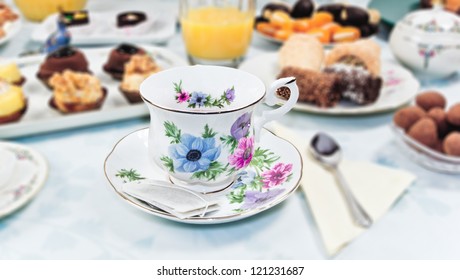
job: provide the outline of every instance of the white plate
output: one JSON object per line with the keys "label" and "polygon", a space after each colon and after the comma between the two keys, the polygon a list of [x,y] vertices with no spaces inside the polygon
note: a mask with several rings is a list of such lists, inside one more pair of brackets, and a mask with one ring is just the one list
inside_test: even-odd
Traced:
{"label": "white plate", "polygon": [[[72,36],[72,44],[77,45],[100,45],[115,44],[124,42],[137,43],[162,43],[166,41],[175,34],[175,17],[168,13],[162,13],[158,12],[154,13],[146,13],[147,17],[147,21],[133,28],[116,28],[116,17],[119,12],[112,12],[90,12],[89,15],[91,26],[76,26],[68,28]],[[49,16],[39,25],[35,29],[31,36],[32,40],[45,43],[50,34],[57,29],[57,13]],[[144,30],[139,33],[139,29]]]}
{"label": "white plate", "polygon": [[22,145],[0,141],[0,150],[4,150],[14,156],[15,160],[13,171],[6,184],[0,188],[0,218],[10,214],[27,204],[42,188],[48,176],[48,166],[46,161],[42,155],[28,147]]}
{"label": "white plate", "polygon": [[4,37],[0,38],[0,45],[2,45],[7,42],[17,34],[20,30],[22,26],[22,22],[21,18],[18,13],[19,18],[14,21],[9,21],[5,23],[4,27],[5,33],[6,33]]}
{"label": "white plate", "polygon": [[[20,121],[13,123],[0,125],[0,138],[8,138],[60,130],[136,117],[148,115],[148,109],[143,103],[133,104],[128,103],[118,88],[120,82],[113,79],[102,70],[102,66],[106,61],[110,52],[113,48],[95,48],[82,50],[86,56],[89,62],[90,70],[100,79],[103,86],[107,88],[108,94],[103,106],[100,110],[64,115],[49,107],[48,103],[52,93],[49,89],[45,87],[41,81],[36,78],[39,66],[45,59],[44,55],[33,56],[15,59],[14,60],[20,67],[22,73],[26,78],[26,82],[23,87],[23,91],[28,99],[28,109]],[[153,54],[157,62],[161,68],[165,69],[178,66],[186,66],[187,62],[175,54],[168,50],[163,48],[144,45],[139,45],[148,52]]]}
{"label": "white plate", "polygon": [[[182,220],[163,211],[149,206],[141,201],[131,197],[122,192],[122,187],[126,182],[144,179],[150,179],[168,181],[168,175],[148,158],[148,139],[149,129],[145,128],[134,132],[121,139],[115,146],[106,159],[104,166],[105,175],[115,192],[125,201],[131,205],[153,215],[179,222],[198,224],[214,224],[230,222],[249,217],[268,209],[280,203],[296,190],[300,182],[302,169],[302,160],[298,150],[289,142],[278,137],[266,130],[262,130],[260,145],[261,149],[267,149],[266,155],[270,158],[277,158],[272,162],[265,162],[271,169],[263,168],[263,171],[272,170],[278,164],[287,165],[291,164],[290,179],[286,181],[280,181],[279,184],[269,189],[250,189],[250,183],[255,181],[254,176],[257,172],[256,168],[250,165],[247,169],[239,174],[236,181],[226,189],[215,193],[205,194],[211,199],[219,200],[220,209],[209,213],[202,217],[193,217]],[[257,173],[263,177],[264,173]],[[262,164],[263,161],[256,161]]]}
{"label": "white plate", "polygon": [[[322,108],[306,103],[298,103],[294,108],[295,110],[313,113],[333,115],[352,115],[371,114],[394,110],[410,102],[416,95],[419,88],[419,83],[409,71],[398,65],[393,63],[382,62],[382,71],[383,85],[381,90],[379,99],[373,104],[362,106],[349,104],[341,101],[337,106],[330,108]],[[243,62],[240,66],[239,69],[249,72],[259,77],[265,83],[267,87],[274,81],[281,70],[278,63],[278,52],[264,54]]]}

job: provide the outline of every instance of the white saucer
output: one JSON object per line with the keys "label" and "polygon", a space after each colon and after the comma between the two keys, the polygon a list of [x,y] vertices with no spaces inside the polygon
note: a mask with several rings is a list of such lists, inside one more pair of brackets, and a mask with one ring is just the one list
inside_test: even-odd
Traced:
{"label": "white saucer", "polygon": [[229,187],[224,190],[215,193],[205,194],[210,198],[219,200],[220,209],[214,212],[210,212],[203,217],[194,217],[182,220],[170,214],[149,206],[142,202],[125,194],[121,190],[124,183],[144,178],[168,181],[168,176],[162,169],[151,162],[148,157],[148,140],[149,129],[145,128],[134,132],[126,136],[119,141],[107,157],[104,166],[105,175],[115,192],[128,203],[148,213],[161,217],[179,222],[199,224],[211,224],[224,223],[243,219],[268,209],[283,201],[297,189],[302,175],[302,160],[299,151],[289,142],[276,136],[267,130],[263,130],[261,136],[260,149],[266,150],[264,154],[270,160],[266,161],[268,169],[263,167],[259,175],[265,174],[265,178],[268,178],[266,171],[273,170],[275,166],[280,167],[292,167],[285,169],[285,175],[290,174],[287,180],[281,180],[268,189],[262,187],[262,183],[255,186],[253,177],[257,172],[257,166],[251,166],[239,174],[236,181]]}
{"label": "white saucer", "polygon": [[[381,90],[379,99],[373,104],[362,106],[354,105],[341,102],[336,107],[326,108],[321,108],[311,104],[298,102],[294,109],[295,110],[312,113],[332,115],[353,115],[374,114],[394,110],[409,103],[417,94],[419,87],[419,83],[412,73],[398,65],[387,61],[382,61],[382,69],[381,74],[383,81],[383,85]],[[268,88],[276,79],[281,70],[278,63],[278,53],[274,52],[261,55],[243,62],[240,66],[239,69],[253,74],[260,78]]]}
{"label": "white saucer", "polygon": [[[2,150],[2,154],[7,154],[11,159],[6,164],[12,164],[14,167],[8,169],[12,171],[11,176],[0,188],[0,218],[10,214],[27,204],[42,188],[48,176],[48,164],[42,155],[35,151],[25,146],[8,142],[0,142],[0,150]],[[0,164],[5,164],[4,161]]]}

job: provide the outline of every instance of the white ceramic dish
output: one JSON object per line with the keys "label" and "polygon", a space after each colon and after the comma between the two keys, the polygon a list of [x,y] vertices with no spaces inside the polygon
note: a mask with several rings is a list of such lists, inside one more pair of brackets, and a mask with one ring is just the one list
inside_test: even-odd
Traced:
{"label": "white ceramic dish", "polygon": [[[330,108],[321,108],[314,105],[299,102],[294,108],[295,110],[313,113],[332,115],[351,115],[374,114],[394,110],[410,102],[415,96],[419,88],[419,83],[409,71],[396,64],[383,62],[382,69],[383,86],[378,100],[373,104],[363,106],[359,106],[341,102],[337,106]],[[249,72],[259,77],[267,86],[275,80],[278,74],[281,70],[278,64],[278,53],[274,52],[261,55],[246,61],[240,65],[239,69]]]}
{"label": "white ceramic dish", "polygon": [[[64,115],[51,108],[48,103],[52,92],[43,85],[36,77],[39,66],[44,60],[45,56],[41,55],[13,59],[20,67],[21,72],[26,78],[26,82],[23,87],[24,92],[28,100],[28,109],[20,121],[13,123],[0,125],[0,139],[29,135],[72,128],[89,125],[148,115],[148,111],[144,103],[134,104],[128,103],[125,98],[118,89],[119,81],[114,80],[102,70],[102,65],[106,62],[109,52],[114,48],[98,48],[82,50],[86,56],[89,62],[91,71],[100,79],[102,84],[108,89],[108,95],[101,109],[99,110],[74,114]],[[144,45],[139,45],[153,55],[158,64],[164,69],[179,66],[186,66],[187,62],[175,54],[163,48]]]}
{"label": "white ceramic dish", "polygon": [[446,155],[431,149],[421,144],[410,137],[400,128],[392,124],[392,129],[396,137],[396,141],[398,145],[405,154],[416,162],[420,165],[428,169],[438,172],[450,174],[460,174],[460,157],[455,157]]}
{"label": "white ceramic dish", "polygon": [[[263,40],[276,44],[282,45],[285,41],[280,39],[275,38],[262,33],[256,30],[254,30],[254,34],[259,37]],[[323,47],[326,49],[331,49],[337,44],[335,43],[330,43],[328,44],[323,44]],[[370,39],[374,37],[375,36],[370,36],[365,39]]]}
{"label": "white ceramic dish", "polygon": [[0,45],[2,45],[9,41],[10,40],[19,32],[22,26],[22,20],[20,16],[19,18],[14,21],[10,21],[5,23],[4,29],[6,34],[5,35],[4,37],[0,38]]}
{"label": "white ceramic dish", "polygon": [[[105,175],[116,194],[131,205],[153,215],[179,222],[198,224],[214,224],[230,222],[249,217],[268,209],[280,203],[296,190],[301,178],[302,160],[298,150],[291,144],[285,140],[278,137],[266,130],[262,131],[260,147],[266,151],[261,153],[267,157],[263,160],[264,156],[260,155],[254,162],[259,162],[259,164],[250,165],[247,169],[239,174],[236,181],[229,187],[222,191],[206,194],[210,198],[219,200],[220,209],[214,212],[210,212],[203,217],[193,217],[182,220],[163,211],[149,206],[142,202],[127,195],[121,191],[124,183],[141,179],[168,180],[168,175],[148,158],[148,143],[149,129],[145,128],[134,132],[121,139],[115,146],[106,159],[104,166]],[[286,180],[280,180],[273,186],[267,189],[263,187],[263,183],[257,183],[257,178],[269,179],[270,174],[281,169],[285,171],[283,175]],[[286,168],[289,164],[290,168]]]}
{"label": "white ceramic dish", "polygon": [[14,165],[11,176],[0,189],[0,218],[10,214],[27,204],[32,198],[36,196],[43,186],[48,176],[48,166],[46,161],[42,155],[28,147],[18,144],[0,141],[0,149],[12,155],[15,159],[14,163],[9,163]]}
{"label": "white ceramic dish", "polygon": [[[175,34],[175,17],[167,13],[146,13],[148,18],[147,22],[141,24],[133,28],[123,28],[121,29],[116,27],[116,16],[119,12],[110,11],[108,12],[89,12],[91,26],[79,27],[69,27],[72,37],[72,44],[77,45],[100,45],[115,44],[127,41],[131,43],[163,43]],[[46,18],[41,24],[37,26],[31,36],[32,40],[45,43],[50,34],[56,30],[57,26],[57,14],[53,14]]]}

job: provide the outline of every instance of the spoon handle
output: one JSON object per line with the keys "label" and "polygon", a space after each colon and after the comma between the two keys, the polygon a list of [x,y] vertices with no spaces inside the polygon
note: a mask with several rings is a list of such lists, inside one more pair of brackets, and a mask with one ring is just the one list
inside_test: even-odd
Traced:
{"label": "spoon handle", "polygon": [[371,218],[356,199],[342,174],[338,168],[335,168],[335,174],[348,205],[355,222],[359,225],[365,228],[369,228],[373,222]]}

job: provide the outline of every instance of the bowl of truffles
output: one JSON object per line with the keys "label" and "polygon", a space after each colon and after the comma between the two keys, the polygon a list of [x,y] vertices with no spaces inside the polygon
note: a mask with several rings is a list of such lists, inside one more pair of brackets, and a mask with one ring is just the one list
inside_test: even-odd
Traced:
{"label": "bowl of truffles", "polygon": [[412,159],[421,165],[432,170],[445,173],[460,174],[460,102],[447,107],[446,98],[440,93],[436,91],[426,91],[417,96],[415,105],[403,108],[396,112],[393,119],[393,129],[396,135],[397,142]]}

